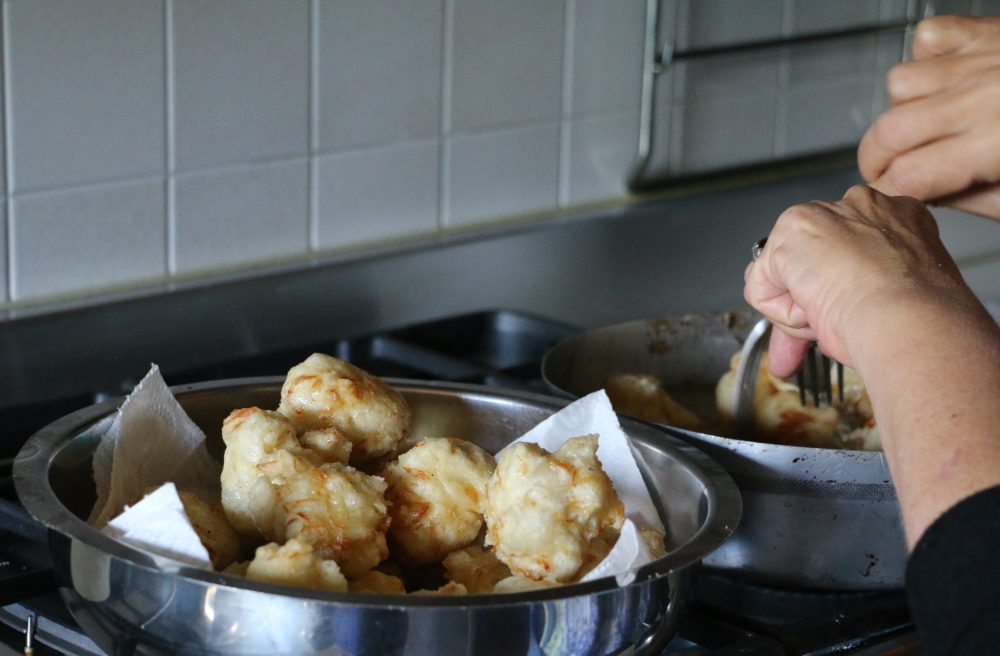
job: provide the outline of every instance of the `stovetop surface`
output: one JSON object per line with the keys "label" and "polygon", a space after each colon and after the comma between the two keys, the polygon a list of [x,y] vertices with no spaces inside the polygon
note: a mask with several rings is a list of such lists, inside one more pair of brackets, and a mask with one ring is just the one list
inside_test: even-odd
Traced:
{"label": "stovetop surface", "polygon": [[[338,339],[209,364],[196,369],[172,370],[168,363],[159,363],[167,383],[174,384],[250,376],[279,375],[315,351],[329,353],[383,377],[399,377],[473,383],[543,393],[547,391],[540,375],[540,362],[546,351],[563,339],[577,332],[577,328],[529,314],[504,309],[450,317],[371,335]],[[697,577],[691,604],[685,614],[679,632],[664,654],[915,654],[919,647],[903,593],[831,593],[772,589],[748,584],[707,572]],[[13,499],[9,468],[15,451],[0,454],[0,583],[0,653],[23,653],[28,618],[35,623],[34,653],[100,654],[100,650],[78,628],[54,589],[44,544],[44,529],[30,521]],[[37,406],[5,410],[4,441],[9,452],[12,434],[21,435],[17,445],[50,420],[107,396],[107,389]],[[137,381],[123,381],[122,395]]]}

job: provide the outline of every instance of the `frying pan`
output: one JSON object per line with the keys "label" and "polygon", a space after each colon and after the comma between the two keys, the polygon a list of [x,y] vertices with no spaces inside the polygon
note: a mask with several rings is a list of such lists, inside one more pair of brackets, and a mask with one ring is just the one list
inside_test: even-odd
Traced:
{"label": "frying pan", "polygon": [[[842,590],[894,589],[903,586],[906,551],[896,495],[883,453],[780,445],[730,438],[715,434],[671,428],[672,433],[704,450],[733,476],[743,496],[743,520],[733,537],[705,559],[705,565],[754,582],[780,586]],[[714,415],[714,387],[759,316],[747,311],[703,314],[634,321],[590,330],[563,340],[545,355],[541,374],[552,392],[574,399],[602,387],[609,376],[624,373],[656,375],[673,396],[703,418]]]}
{"label": "frying pan", "polygon": [[[14,461],[15,488],[26,510],[49,528],[49,541],[61,594],[78,623],[107,653],[228,654],[475,654],[479,655],[660,653],[675,631],[696,564],[729,536],[740,519],[740,498],[732,479],[704,453],[648,424],[623,419],[622,423],[668,531],[668,554],[642,567],[633,582],[620,588],[612,578],[525,593],[435,597],[411,595],[365,595],[315,591],[269,584],[178,566],[172,568],[93,529],[84,520],[95,499],[91,462],[95,447],[110,424],[122,399],[116,399],[69,414],[32,436]],[[475,386],[389,379],[413,408],[413,436],[458,435],[494,452],[568,403],[560,399]],[[210,452],[221,453],[221,420],[235,407],[277,407],[282,377],[211,382],[172,388],[177,400],[208,437]]]}

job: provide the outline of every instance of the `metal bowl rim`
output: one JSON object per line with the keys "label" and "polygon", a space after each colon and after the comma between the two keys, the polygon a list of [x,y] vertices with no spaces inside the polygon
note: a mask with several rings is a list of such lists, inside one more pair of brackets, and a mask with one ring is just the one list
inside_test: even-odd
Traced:
{"label": "metal bowl rim", "polygon": [[[458,596],[361,594],[311,590],[260,582],[179,565],[175,572],[157,567],[149,555],[97,531],[63,505],[48,482],[50,464],[63,445],[91,426],[111,415],[124,400],[123,396],[88,406],[61,417],[41,429],[28,439],[14,459],[13,478],[17,495],[30,514],[56,533],[98,549],[112,558],[159,575],[176,576],[199,585],[221,585],[258,592],[303,598],[338,605],[392,607],[498,607],[603,593],[620,588],[609,578],[520,593],[476,594]],[[742,514],[742,503],[739,490],[730,475],[716,462],[697,448],[670,434],[657,425],[619,416],[622,427],[630,439],[662,443],[701,481],[708,499],[708,509],[704,522],[686,544],[641,568],[629,587],[666,576],[699,561],[720,545],[734,532]],[[548,395],[494,388],[480,385],[386,377],[385,381],[398,390],[432,391],[518,401],[557,410],[572,401]],[[283,376],[236,378],[170,386],[174,396],[236,387],[281,386]]]}

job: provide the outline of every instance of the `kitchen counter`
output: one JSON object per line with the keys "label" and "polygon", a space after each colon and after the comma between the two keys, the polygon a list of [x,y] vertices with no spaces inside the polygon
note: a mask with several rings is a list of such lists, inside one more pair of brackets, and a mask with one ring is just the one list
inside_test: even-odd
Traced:
{"label": "kitchen counter", "polygon": [[641,317],[733,308],[742,304],[742,277],[752,242],[766,233],[779,213],[791,204],[817,198],[837,198],[859,178],[850,165],[802,175],[702,184],[703,191],[678,193],[596,210],[564,214],[482,232],[448,235],[417,244],[385,248],[374,254],[312,261],[286,266],[266,275],[238,276],[130,293],[93,301],[80,307],[10,310],[0,324],[0,408],[97,391],[119,394],[145,373],[152,361],[177,368],[192,367],[205,358],[236,357],[265,350],[347,336],[480,309],[508,308],[537,314],[584,328]]}

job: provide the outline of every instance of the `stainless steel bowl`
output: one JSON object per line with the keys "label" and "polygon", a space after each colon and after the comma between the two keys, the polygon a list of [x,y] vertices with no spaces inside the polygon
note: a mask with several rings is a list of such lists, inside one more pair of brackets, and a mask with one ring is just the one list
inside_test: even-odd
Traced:
{"label": "stainless steel bowl", "polygon": [[[740,496],[730,477],[702,452],[644,423],[622,420],[668,531],[669,554],[643,567],[633,583],[620,588],[612,578],[529,593],[436,597],[319,592],[260,583],[182,567],[166,570],[147,555],[102,535],[83,522],[95,498],[91,465],[93,450],[112,420],[121,398],[76,411],[43,429],[29,440],[13,463],[16,489],[26,509],[50,529],[50,543],[63,598],[83,629],[108,653],[296,654],[613,654],[632,647],[635,653],[658,653],[674,633],[694,566],[729,536],[740,520]],[[466,385],[390,380],[414,409],[414,436],[460,436],[494,452],[567,403],[558,399]],[[248,406],[277,407],[281,378],[264,378],[213,382],[172,388],[184,409],[206,432],[212,453],[221,454],[220,424],[231,409]]]}
{"label": "stainless steel bowl", "polygon": [[[731,438],[706,432],[672,429],[675,434],[706,452],[730,473],[740,488],[744,505],[742,522],[731,540],[705,558],[705,565],[756,582],[782,586],[845,590],[902,588],[907,551],[895,491],[883,453],[779,445]],[[563,340],[546,354],[542,367],[543,378],[554,393],[573,399],[601,388],[610,375],[628,373],[656,375],[670,392],[704,419],[715,414],[715,386],[759,316],[749,312],[701,314],[640,320],[593,329]]]}

